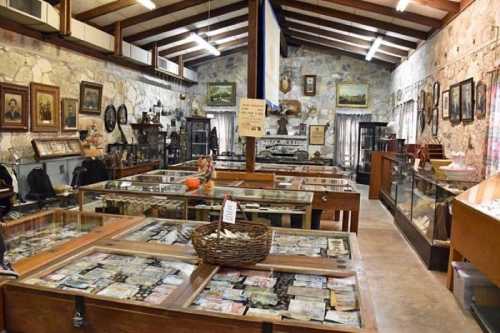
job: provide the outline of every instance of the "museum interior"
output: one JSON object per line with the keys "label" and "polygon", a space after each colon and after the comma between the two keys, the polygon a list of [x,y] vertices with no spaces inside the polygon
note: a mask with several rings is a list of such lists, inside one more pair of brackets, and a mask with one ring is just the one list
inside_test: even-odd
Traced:
{"label": "museum interior", "polygon": [[0,333],[152,333],[156,332],[263,333],[453,333],[500,332],[500,0],[0,0]]}

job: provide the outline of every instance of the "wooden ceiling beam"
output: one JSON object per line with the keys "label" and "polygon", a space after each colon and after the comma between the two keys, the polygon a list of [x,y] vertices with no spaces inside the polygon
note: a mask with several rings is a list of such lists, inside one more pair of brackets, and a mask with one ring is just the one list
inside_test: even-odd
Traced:
{"label": "wooden ceiling beam", "polygon": [[[218,8],[176,21],[134,34],[129,36],[125,38],[126,41],[131,42],[135,42],[144,39],[169,31],[179,28],[191,25],[198,22],[230,13],[247,7],[247,0],[242,0],[242,1]],[[187,2],[186,0],[181,2]]]}
{"label": "wooden ceiling beam", "polygon": [[295,0],[275,0],[279,5],[290,7],[297,9],[331,17],[369,26],[385,31],[389,31],[403,35],[423,40],[427,39],[427,32],[414,29],[395,24],[374,19],[330,8],[316,5]]}
{"label": "wooden ceiling beam", "polygon": [[460,2],[456,2],[447,0],[413,0],[411,1],[417,4],[429,7],[443,11],[454,14],[458,13],[460,10]]}
{"label": "wooden ceiling beam", "polygon": [[[286,18],[289,18],[321,26],[327,27],[333,29],[347,32],[363,36],[375,38],[380,34],[375,33],[375,32],[332,21],[291,11],[284,10],[283,12]],[[417,49],[417,43],[403,39],[384,35],[383,37],[385,41],[411,49]]]}
{"label": "wooden ceiling beam", "polygon": [[[248,37],[243,37],[245,38],[242,38],[224,43],[217,45],[213,45],[221,52],[226,50],[235,46],[239,46],[242,44],[247,44],[248,42]],[[183,58],[185,59],[185,62],[189,62],[189,60],[198,57],[211,54],[208,51],[203,49],[204,50],[195,51],[183,54]]]}
{"label": "wooden ceiling beam", "polygon": [[210,60],[212,60],[216,58],[221,57],[240,52],[247,50],[247,45],[246,45],[239,47],[228,50],[221,52],[221,56],[216,56],[212,55],[200,58],[195,59],[187,62],[184,62],[185,65],[189,67],[193,67]]}
{"label": "wooden ceiling beam", "polygon": [[[122,20],[122,25],[123,29],[132,26],[152,20],[156,18],[164,16],[196,6],[207,2],[210,0],[184,0],[165,6],[137,15],[127,18]],[[114,22],[102,28],[107,31],[113,30]]]}
{"label": "wooden ceiling beam", "polygon": [[209,31],[213,31],[228,27],[248,21],[248,14],[243,15],[232,18],[222,21],[197,29],[193,29],[186,32],[182,33],[169,37],[156,41],[142,45],[143,48],[148,49],[152,49],[155,44],[159,47],[170,44],[175,43],[188,38],[191,33],[204,34]]}
{"label": "wooden ceiling beam", "polygon": [[421,15],[406,11],[402,12],[397,11],[395,8],[381,5],[370,2],[359,0],[322,0],[330,3],[349,7],[374,13],[399,19],[408,21],[419,24],[428,26],[434,28],[440,28],[442,24],[441,20]]}
{"label": "wooden ceiling beam", "polygon": [[117,11],[121,9],[129,7],[133,5],[138,4],[136,0],[117,0],[112,2],[111,2],[74,15],[74,18],[83,22],[86,22],[98,17]]}
{"label": "wooden ceiling beam", "polygon": [[[232,30],[216,34],[209,37],[207,41],[213,43],[221,40],[227,38],[244,34],[248,32],[248,27],[243,27],[241,28]],[[194,42],[191,42],[183,44],[177,46],[165,49],[160,51],[160,56],[166,56],[186,50],[190,49],[199,45],[198,43]]]}

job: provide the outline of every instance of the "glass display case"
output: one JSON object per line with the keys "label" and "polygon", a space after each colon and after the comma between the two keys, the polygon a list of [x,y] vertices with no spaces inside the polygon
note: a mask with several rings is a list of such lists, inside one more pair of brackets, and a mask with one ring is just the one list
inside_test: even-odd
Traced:
{"label": "glass display case", "polygon": [[210,118],[192,117],[186,117],[187,137],[187,152],[186,159],[189,160],[197,159],[210,154],[209,146],[210,126]]}
{"label": "glass display case", "polygon": [[132,166],[149,162],[161,160],[161,151],[160,146],[156,145],[146,144],[126,144],[114,143],[112,144],[108,144],[108,154],[119,154],[121,157],[121,167],[127,167]]}
{"label": "glass display case", "polygon": [[380,150],[381,139],[385,134],[385,128],[388,124],[385,122],[359,122],[358,143],[358,149],[356,173],[356,182],[362,184],[369,185],[370,181],[371,163],[371,155],[373,151]]}

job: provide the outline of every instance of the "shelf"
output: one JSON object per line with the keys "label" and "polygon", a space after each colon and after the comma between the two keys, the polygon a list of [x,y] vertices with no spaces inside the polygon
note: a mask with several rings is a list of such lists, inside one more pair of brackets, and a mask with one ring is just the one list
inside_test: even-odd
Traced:
{"label": "shelf", "polygon": [[134,129],[154,128],[159,128],[163,127],[162,125],[158,123],[159,124],[147,124],[137,123],[133,123],[129,125]]}

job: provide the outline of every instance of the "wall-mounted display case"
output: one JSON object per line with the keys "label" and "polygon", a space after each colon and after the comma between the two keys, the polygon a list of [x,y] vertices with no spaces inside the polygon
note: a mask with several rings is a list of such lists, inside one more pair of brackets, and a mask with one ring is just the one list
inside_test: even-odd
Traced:
{"label": "wall-mounted display case", "polygon": [[195,117],[186,117],[187,139],[187,153],[186,158],[189,160],[197,159],[204,156],[209,155],[210,151],[209,149],[210,123],[211,119],[207,118]]}
{"label": "wall-mounted display case", "polygon": [[383,122],[359,122],[358,141],[358,150],[356,172],[356,182],[367,185],[370,183],[371,163],[371,155],[373,151],[377,151],[381,144],[381,138],[384,136],[387,123]]}
{"label": "wall-mounted display case", "polygon": [[162,154],[162,148],[157,144],[122,144],[117,143],[108,145],[108,154],[113,157],[109,159],[107,167],[111,175],[112,179],[117,179],[150,171],[159,168],[161,164]]}

